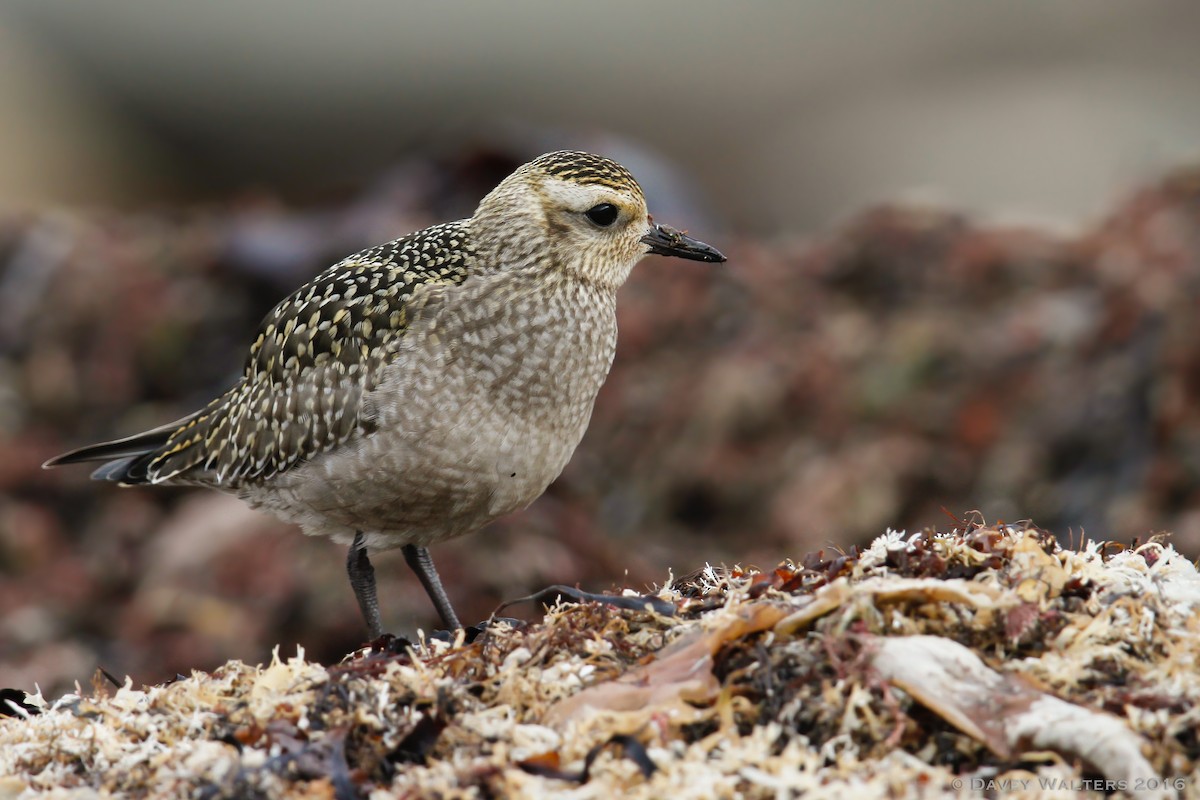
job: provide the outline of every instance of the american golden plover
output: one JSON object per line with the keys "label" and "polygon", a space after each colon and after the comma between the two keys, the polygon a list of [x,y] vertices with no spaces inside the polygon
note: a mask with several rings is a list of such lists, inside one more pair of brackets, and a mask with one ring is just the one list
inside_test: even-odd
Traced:
{"label": "american golden plover", "polygon": [[529,505],[560,474],[587,427],[595,398],[609,370],[616,346],[615,294],[639,259],[651,253],[709,262],[726,260],[716,249],[651,220],[639,184],[625,168],[605,156],[560,150],[519,167],[482,200],[472,218],[434,226],[350,256],[304,285],[267,314],[249,351],[243,375],[233,387],[202,409],[178,421],[123,439],[84,447],[49,460],[46,467],[85,461],[106,461],[92,476],[124,485],[199,485],[224,490],[305,530],[349,544],[347,572],[372,640],[383,633],[369,552],[400,547],[449,629],[461,628],[426,548],[434,542],[476,531],[496,518]]}

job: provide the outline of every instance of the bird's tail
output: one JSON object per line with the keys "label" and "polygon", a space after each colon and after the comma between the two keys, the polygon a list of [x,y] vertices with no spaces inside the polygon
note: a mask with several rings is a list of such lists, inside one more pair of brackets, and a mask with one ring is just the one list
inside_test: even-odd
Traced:
{"label": "bird's tail", "polygon": [[149,482],[147,467],[174,433],[192,417],[187,418],[121,439],[89,445],[73,450],[50,459],[43,464],[43,469],[68,464],[100,461],[106,462],[93,472],[91,477],[96,480],[105,480],[131,485]]}

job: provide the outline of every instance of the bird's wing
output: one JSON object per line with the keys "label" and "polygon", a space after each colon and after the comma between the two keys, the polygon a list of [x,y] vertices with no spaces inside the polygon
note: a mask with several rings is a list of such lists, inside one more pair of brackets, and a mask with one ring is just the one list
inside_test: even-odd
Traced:
{"label": "bird's wing", "polygon": [[[234,486],[267,478],[370,429],[371,421],[363,412],[363,399],[379,379],[380,370],[396,356],[402,335],[432,286],[461,284],[469,275],[474,258],[465,221],[435,226],[356,254],[326,270],[276,306],[263,321],[248,356],[243,376],[229,391],[176,426],[72,452],[70,461],[116,459],[97,470],[94,477],[130,484],[176,482]],[[63,456],[50,463],[68,463]]]}

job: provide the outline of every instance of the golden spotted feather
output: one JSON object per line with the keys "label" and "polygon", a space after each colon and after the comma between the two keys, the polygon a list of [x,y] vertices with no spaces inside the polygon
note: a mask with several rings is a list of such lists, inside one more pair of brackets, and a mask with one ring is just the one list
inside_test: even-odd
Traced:
{"label": "golden spotted feather", "polygon": [[230,487],[263,480],[370,430],[371,420],[363,412],[363,398],[378,382],[381,368],[394,358],[412,310],[410,302],[419,288],[439,284],[461,284],[468,276],[474,256],[463,221],[434,226],[401,239],[360,252],[326,270],[275,307],[264,320],[248,357],[244,374],[235,386],[174,429],[161,447],[121,465],[116,474],[99,475],[125,483],[197,483]]}

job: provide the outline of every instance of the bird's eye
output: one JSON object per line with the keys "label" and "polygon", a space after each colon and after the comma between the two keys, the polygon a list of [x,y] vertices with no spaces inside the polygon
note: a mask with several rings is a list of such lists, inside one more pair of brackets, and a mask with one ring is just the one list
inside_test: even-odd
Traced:
{"label": "bird's eye", "polygon": [[609,227],[615,222],[619,214],[617,207],[609,203],[601,203],[590,208],[585,213],[589,220],[601,227]]}

